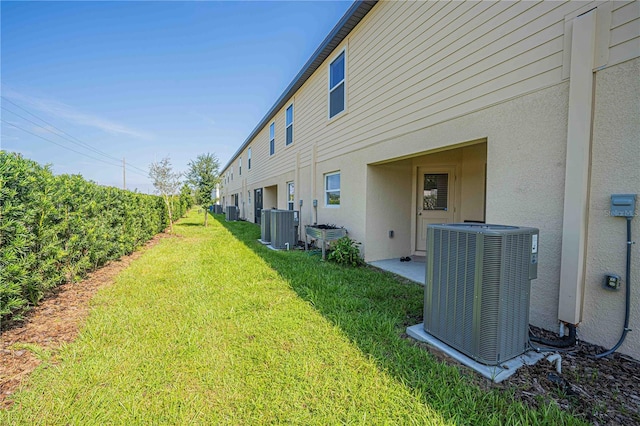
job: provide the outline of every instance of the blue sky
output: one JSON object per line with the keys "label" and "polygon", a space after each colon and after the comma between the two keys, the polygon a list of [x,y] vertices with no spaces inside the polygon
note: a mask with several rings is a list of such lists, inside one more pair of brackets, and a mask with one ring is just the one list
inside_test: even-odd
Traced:
{"label": "blue sky", "polygon": [[[205,152],[215,153],[223,166],[288,85],[314,51],[350,6],[351,2],[308,1],[301,2],[13,2],[1,1],[1,149],[15,151],[42,164],[51,164],[55,173],[80,173],[86,178],[105,185],[122,186],[121,157],[133,166],[127,170],[127,187],[149,193],[153,188],[142,169],[168,155],[176,171],[186,171],[188,161]],[[101,152],[85,149],[81,144],[87,144]],[[75,153],[58,145],[62,145],[87,155]]]}

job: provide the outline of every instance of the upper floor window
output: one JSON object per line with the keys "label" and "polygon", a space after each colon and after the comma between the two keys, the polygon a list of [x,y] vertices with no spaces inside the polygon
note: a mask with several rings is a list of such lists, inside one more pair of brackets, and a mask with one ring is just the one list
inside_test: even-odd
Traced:
{"label": "upper floor window", "polygon": [[286,117],[286,145],[290,145],[293,141],[293,104],[286,109],[285,119]]}
{"label": "upper floor window", "polygon": [[340,206],[340,172],[333,172],[325,175],[325,206]]}
{"label": "upper floor window", "polygon": [[247,153],[247,167],[250,171],[251,167],[251,156],[252,152],[251,151],[251,147],[249,147]]}
{"label": "upper floor window", "polygon": [[239,157],[238,164],[239,172],[240,177],[242,173],[242,157]]}
{"label": "upper floor window", "polygon": [[329,118],[331,118],[345,110],[345,51],[342,51],[338,57],[330,64],[329,69]]}
{"label": "upper floor window", "polygon": [[270,147],[270,155],[274,155],[275,151],[275,123],[270,124],[269,132],[269,136],[270,142],[269,141]]}
{"label": "upper floor window", "polygon": [[230,171],[230,180],[233,181],[233,166],[231,166]]}

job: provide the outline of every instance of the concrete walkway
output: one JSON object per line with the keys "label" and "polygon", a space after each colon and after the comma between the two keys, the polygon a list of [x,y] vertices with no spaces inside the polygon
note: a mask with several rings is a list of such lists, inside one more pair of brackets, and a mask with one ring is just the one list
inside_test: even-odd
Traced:
{"label": "concrete walkway", "polygon": [[378,268],[401,276],[418,283],[424,285],[425,281],[426,267],[426,258],[418,256],[411,256],[412,261],[406,262],[401,262],[399,258],[393,259],[388,259],[370,262],[369,264]]}

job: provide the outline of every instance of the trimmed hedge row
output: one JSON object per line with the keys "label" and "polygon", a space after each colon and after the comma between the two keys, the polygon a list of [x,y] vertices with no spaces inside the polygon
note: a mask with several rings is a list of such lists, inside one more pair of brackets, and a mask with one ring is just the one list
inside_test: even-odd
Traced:
{"label": "trimmed hedge row", "polygon": [[[17,154],[0,151],[0,318],[18,319],[31,305],[35,305],[47,290],[65,282],[78,280],[87,272],[96,268],[111,260],[132,252],[168,225],[167,212],[161,197],[101,186],[85,180],[79,175],[54,175],[48,166],[42,166]],[[185,193],[179,197],[174,197],[174,217],[182,217],[191,204],[190,196]]]}

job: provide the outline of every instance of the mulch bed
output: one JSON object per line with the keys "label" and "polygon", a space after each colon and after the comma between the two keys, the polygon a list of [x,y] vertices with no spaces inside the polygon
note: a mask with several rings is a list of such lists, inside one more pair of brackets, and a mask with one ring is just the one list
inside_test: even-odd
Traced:
{"label": "mulch bed", "polygon": [[[516,399],[531,407],[539,408],[553,404],[581,419],[593,425],[640,425],[640,361],[617,353],[599,360],[594,359],[594,355],[601,353],[608,349],[578,340],[574,347],[567,348],[565,352],[558,352],[561,356],[561,374],[557,372],[555,363],[551,363],[545,357],[534,365],[521,367],[515,374],[498,385],[479,375],[442,352],[422,342],[416,342],[405,336],[416,344],[433,354],[438,360],[457,365],[465,375],[483,389],[497,388],[507,392],[513,392]],[[535,335],[551,340],[557,340],[558,336],[548,331],[534,327],[530,328]],[[533,343],[538,347],[545,348],[545,346]]]}
{"label": "mulch bed", "polygon": [[[613,354],[601,359],[595,359],[594,355],[602,353],[608,349],[578,340],[575,346],[567,352],[562,352],[561,375],[556,370],[556,366],[545,359],[532,366],[524,367],[500,386],[517,390],[515,394],[518,399],[531,406],[554,404],[582,419],[594,425],[640,425],[640,361],[618,353]],[[553,333],[532,327],[534,334],[550,339],[554,338]]]}
{"label": "mulch bed", "polygon": [[63,344],[74,340],[78,333],[78,328],[89,313],[89,301],[99,289],[112,283],[117,274],[138,258],[147,250],[157,244],[161,239],[170,237],[169,233],[161,233],[152,238],[143,248],[129,255],[108,263],[103,267],[89,274],[83,281],[76,283],[66,283],[55,288],[34,308],[25,315],[25,319],[19,322],[4,322],[0,330],[0,409],[9,407],[12,403],[10,397],[19,387],[23,381],[42,361],[30,351],[19,346],[23,344],[33,344],[44,349],[54,351]]}

